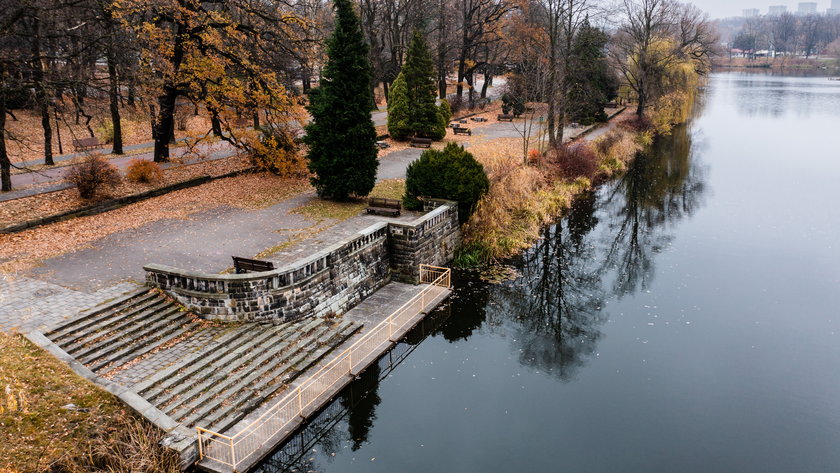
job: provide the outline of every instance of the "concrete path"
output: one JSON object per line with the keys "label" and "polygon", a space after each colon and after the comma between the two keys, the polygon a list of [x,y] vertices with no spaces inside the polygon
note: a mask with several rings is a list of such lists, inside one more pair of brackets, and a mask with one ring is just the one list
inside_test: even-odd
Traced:
{"label": "concrete path", "polygon": [[[0,202],[64,189],[73,186],[63,180],[69,168],[65,166],[58,166],[31,172],[15,174],[11,176],[13,191],[0,194]],[[171,155],[172,159],[179,159],[181,163],[161,163],[163,169],[184,164],[193,164],[204,161],[212,161],[232,156],[239,151],[224,140],[212,143],[199,144],[193,151],[184,146],[171,148]],[[124,173],[131,161],[137,159],[149,161],[153,161],[153,151],[139,153],[112,158],[108,161]]]}

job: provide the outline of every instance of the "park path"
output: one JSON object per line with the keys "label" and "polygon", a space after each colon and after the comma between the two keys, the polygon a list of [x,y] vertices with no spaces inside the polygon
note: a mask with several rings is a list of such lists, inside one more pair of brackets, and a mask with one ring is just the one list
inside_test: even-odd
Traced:
{"label": "park path", "polygon": [[[317,198],[313,191],[295,196],[264,209],[252,210],[222,206],[191,215],[186,219],[163,219],[136,228],[114,233],[93,243],[85,248],[46,260],[36,268],[0,279],[0,331],[17,326],[33,327],[55,324],[62,314],[71,315],[79,310],[113,297],[115,292],[130,290],[144,279],[143,265],[157,263],[200,271],[219,272],[231,267],[231,255],[251,257],[268,248],[286,246],[284,252],[302,254],[370,225],[376,217],[361,215],[339,222],[327,219],[313,219],[291,211]],[[410,148],[393,152],[381,158],[377,179],[404,178],[407,166],[421,155],[422,150]],[[510,123],[495,123],[475,128],[476,135],[486,135],[489,139],[520,136]],[[610,128],[611,124],[587,135],[587,139],[593,139]],[[271,259],[285,261],[282,255]]]}

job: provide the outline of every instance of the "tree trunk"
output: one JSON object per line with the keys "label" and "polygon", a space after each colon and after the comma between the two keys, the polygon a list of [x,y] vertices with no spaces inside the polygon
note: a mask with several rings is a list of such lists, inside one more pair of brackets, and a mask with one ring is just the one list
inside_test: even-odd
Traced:
{"label": "tree trunk", "polygon": [[389,85],[389,84],[386,80],[382,82],[384,97],[385,97],[386,105],[388,101],[390,92]]}
{"label": "tree trunk", "polygon": [[122,138],[121,119],[119,108],[118,79],[117,79],[116,62],[112,44],[109,43],[107,59],[108,64],[109,86],[110,111],[113,129],[113,142],[112,153],[119,155],[124,154]]}
{"label": "tree trunk", "polygon": [[170,156],[169,146],[173,128],[175,103],[178,94],[174,87],[170,86],[165,86],[165,93],[158,98],[158,102],[160,109],[154,124],[153,132],[155,144],[154,151],[154,162],[167,162]]}
{"label": "tree trunk", "polygon": [[43,129],[44,143],[44,156],[46,165],[54,165],[52,150],[52,139],[51,118],[49,114],[49,104],[45,81],[45,76],[44,65],[41,52],[40,21],[37,14],[34,16],[33,27],[34,32],[32,44],[32,57],[34,86],[36,94],[36,99],[41,117],[41,124]]}
{"label": "tree trunk", "polygon": [[57,107],[53,107],[54,117],[56,125],[56,135],[59,153],[60,155],[63,154],[63,149],[61,137],[60,132],[60,128],[59,113]]}
{"label": "tree trunk", "polygon": [[253,116],[253,126],[256,131],[260,128],[260,124],[259,111],[254,111]]}
{"label": "tree trunk", "polygon": [[[10,161],[6,149],[5,129],[6,117],[6,106],[5,93],[0,91],[0,191],[6,192],[12,190],[11,177],[10,169],[11,169]],[[0,70],[0,76],[2,76],[3,71]]]}
{"label": "tree trunk", "polygon": [[222,132],[221,123],[218,117],[217,112],[213,111],[211,113],[211,127],[213,135],[218,137],[222,137]]}
{"label": "tree trunk", "polygon": [[490,74],[486,69],[484,75],[484,80],[480,96],[481,99],[485,99],[487,96],[487,91],[489,86],[492,81],[492,74]]}

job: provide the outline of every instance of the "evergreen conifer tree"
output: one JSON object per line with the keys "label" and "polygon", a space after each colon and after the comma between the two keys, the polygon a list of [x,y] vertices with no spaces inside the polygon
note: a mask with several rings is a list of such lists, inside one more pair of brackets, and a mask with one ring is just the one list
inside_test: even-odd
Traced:
{"label": "evergreen conifer tree", "polygon": [[315,174],[311,181],[320,197],[342,200],[352,195],[361,196],[368,195],[375,185],[377,166],[376,132],[370,113],[370,105],[373,101],[370,86],[372,72],[368,56],[368,47],[364,40],[359,19],[354,10],[352,0],[335,0],[336,16],[334,32],[327,41],[328,60],[323,72],[319,91],[311,96],[309,111],[313,120],[306,127],[306,143],[309,147],[309,169]]}
{"label": "evergreen conifer tree", "polygon": [[[442,116],[441,110],[436,104],[437,85],[433,62],[426,42],[423,36],[419,31],[415,30],[408,48],[405,61],[400,74],[392,87],[389,97],[389,132],[395,139],[403,139],[413,136],[429,137],[438,141],[446,135],[446,124]],[[405,102],[399,93],[394,97],[395,90],[404,85],[398,83],[401,76],[404,81]],[[395,114],[392,121],[391,114]],[[402,113],[406,113],[404,119]]]}
{"label": "evergreen conifer tree", "polygon": [[401,72],[394,81],[391,86],[388,98],[388,107],[387,126],[389,135],[394,139],[399,140],[407,140],[413,133],[410,123],[410,108],[408,100],[408,92],[404,74]]}
{"label": "evergreen conifer tree", "polygon": [[606,116],[603,110],[606,103],[615,97],[617,86],[617,81],[611,72],[605,56],[604,49],[609,40],[609,36],[599,28],[591,26],[586,18],[581,26],[573,42],[571,53],[570,70],[566,77],[568,94],[568,111],[570,119],[585,124],[590,124],[596,121],[606,121]]}

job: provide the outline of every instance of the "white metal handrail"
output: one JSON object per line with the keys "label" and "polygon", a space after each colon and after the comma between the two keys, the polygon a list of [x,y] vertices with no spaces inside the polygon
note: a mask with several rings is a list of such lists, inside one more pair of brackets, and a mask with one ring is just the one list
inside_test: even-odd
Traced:
{"label": "white metal handrail", "polygon": [[393,334],[400,331],[411,319],[425,307],[429,293],[436,287],[449,288],[451,283],[451,269],[422,264],[419,268],[420,282],[428,285],[394,312],[345,350],[272,406],[264,413],[237,433],[229,436],[197,426],[199,459],[208,458],[228,466],[235,470],[239,463],[260,448],[267,439],[290,427],[295,420],[303,416],[303,412],[324,393],[348,376],[355,376],[365,367],[366,359],[386,344],[394,342]]}

